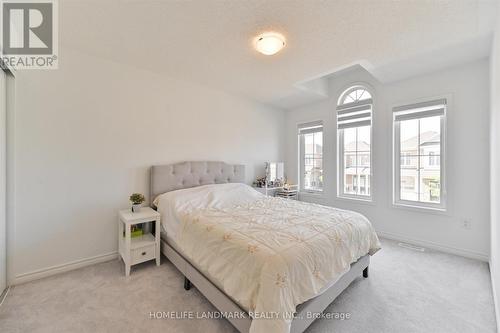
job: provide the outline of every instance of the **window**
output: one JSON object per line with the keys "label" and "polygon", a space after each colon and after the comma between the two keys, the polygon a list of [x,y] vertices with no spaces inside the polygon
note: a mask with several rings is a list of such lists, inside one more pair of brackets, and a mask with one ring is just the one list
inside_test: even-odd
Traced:
{"label": "window", "polygon": [[436,152],[432,151],[430,151],[429,154],[429,166],[439,166],[440,162],[439,159],[439,155],[436,155]]}
{"label": "window", "polygon": [[403,166],[407,166],[411,165],[412,161],[411,160],[411,156],[408,154],[404,152],[402,152],[401,155],[401,165]]}
{"label": "window", "polygon": [[368,90],[362,86],[355,86],[346,90],[339,99],[337,107],[337,124],[339,141],[338,158],[338,195],[344,197],[371,200],[371,180],[372,176],[371,165],[371,129],[372,107],[372,97]]}
{"label": "window", "polygon": [[394,200],[395,204],[441,209],[445,208],[444,166],[443,168],[445,116],[447,103],[445,98],[426,102],[393,108],[394,134]]}
{"label": "window", "polygon": [[300,178],[300,186],[301,190],[306,191],[315,192],[323,190],[323,126],[321,121],[317,122],[299,125],[298,131],[300,152],[299,166]]}

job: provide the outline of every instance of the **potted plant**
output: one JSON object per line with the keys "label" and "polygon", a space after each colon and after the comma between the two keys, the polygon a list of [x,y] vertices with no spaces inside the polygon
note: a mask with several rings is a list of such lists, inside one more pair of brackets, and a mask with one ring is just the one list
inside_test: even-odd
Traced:
{"label": "potted plant", "polygon": [[143,194],[137,193],[133,193],[130,197],[129,199],[132,203],[132,212],[139,212],[142,204],[145,200],[145,198]]}

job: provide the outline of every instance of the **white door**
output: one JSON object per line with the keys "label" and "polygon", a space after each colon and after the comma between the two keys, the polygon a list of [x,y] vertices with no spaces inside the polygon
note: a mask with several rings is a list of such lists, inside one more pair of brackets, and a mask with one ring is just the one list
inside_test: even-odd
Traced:
{"label": "white door", "polygon": [[7,105],[6,100],[7,96],[6,89],[6,73],[0,69],[0,295],[6,287],[6,137],[6,111]]}

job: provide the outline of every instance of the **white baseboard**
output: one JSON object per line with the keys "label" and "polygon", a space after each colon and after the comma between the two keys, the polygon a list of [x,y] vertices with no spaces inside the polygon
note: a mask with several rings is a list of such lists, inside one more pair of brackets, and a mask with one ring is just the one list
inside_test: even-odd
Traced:
{"label": "white baseboard", "polygon": [[495,281],[491,267],[491,261],[489,262],[490,270],[490,274],[492,289],[494,304],[495,309],[495,313],[497,328],[497,333],[500,333],[500,310],[498,301],[497,297]]}
{"label": "white baseboard", "polygon": [[21,274],[16,276],[12,284],[13,285],[17,285],[39,279],[66,272],[87,266],[112,260],[118,257],[118,252],[113,252],[111,253],[105,254],[83,259],[78,260],[71,262],[46,268],[30,272]]}
{"label": "white baseboard", "polygon": [[376,230],[377,234],[382,237],[411,244],[425,247],[431,249],[440,251],[468,258],[475,259],[486,262],[489,262],[489,255],[487,254],[477,252],[443,245],[428,241],[410,238],[400,235],[384,231]]}

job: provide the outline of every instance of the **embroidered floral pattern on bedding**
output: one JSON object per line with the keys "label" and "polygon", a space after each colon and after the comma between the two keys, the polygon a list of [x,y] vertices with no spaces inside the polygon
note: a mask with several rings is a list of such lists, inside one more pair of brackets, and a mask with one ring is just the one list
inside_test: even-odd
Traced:
{"label": "embroidered floral pattern on bedding", "polygon": [[297,305],[317,295],[322,288],[338,278],[349,269],[351,263],[367,253],[373,254],[381,247],[372,226],[365,217],[360,214],[324,206],[279,198],[264,197],[249,204],[220,209],[213,208],[191,211],[180,216],[182,224],[177,242],[186,255],[228,295],[248,310],[253,310],[257,313],[277,313],[284,314],[278,318],[252,321],[251,332],[288,332],[291,320],[285,314],[293,313]]}

